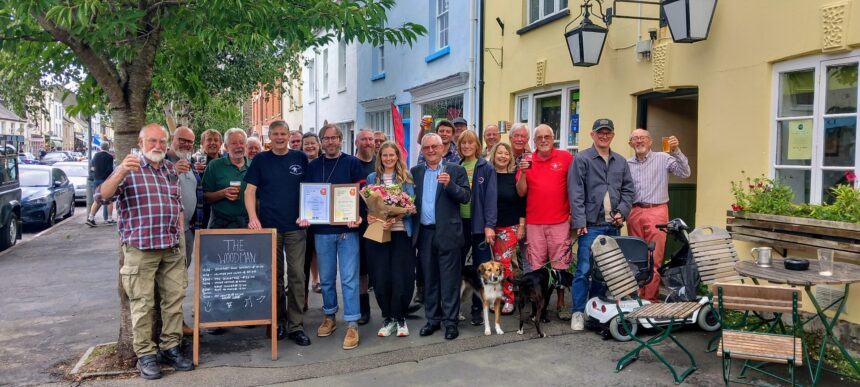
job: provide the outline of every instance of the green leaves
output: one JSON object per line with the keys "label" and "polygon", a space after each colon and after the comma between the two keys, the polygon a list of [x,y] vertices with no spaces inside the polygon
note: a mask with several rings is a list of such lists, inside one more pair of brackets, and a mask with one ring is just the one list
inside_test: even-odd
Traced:
{"label": "green leaves", "polygon": [[[0,97],[5,97],[18,110],[40,101],[41,91],[51,86],[77,84],[77,99],[88,106],[82,110],[108,107],[130,109],[142,116],[144,107],[130,105],[142,95],[159,105],[169,101],[184,101],[198,107],[212,106],[211,100],[232,103],[245,99],[259,84],[268,84],[299,75],[301,53],[308,48],[322,45],[337,39],[373,44],[411,44],[427,31],[423,26],[412,23],[389,27],[386,14],[395,4],[395,0],[139,0],[134,2],[110,0],[0,0]],[[154,63],[150,65],[146,59],[149,45],[156,48]]]}

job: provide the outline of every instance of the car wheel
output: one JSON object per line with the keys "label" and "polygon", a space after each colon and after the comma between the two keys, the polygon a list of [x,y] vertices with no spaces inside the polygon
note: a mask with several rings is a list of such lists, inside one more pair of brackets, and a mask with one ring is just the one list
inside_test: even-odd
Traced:
{"label": "car wheel", "polygon": [[56,220],[56,205],[52,204],[45,221],[45,226],[50,227],[51,227],[55,224]]}
{"label": "car wheel", "polygon": [[5,250],[15,245],[17,241],[17,216],[13,213],[10,218],[6,225],[5,224],[1,230],[0,228],[0,250]]}
{"label": "car wheel", "polygon": [[74,197],[73,197],[70,203],[69,209],[68,213],[64,216],[64,219],[66,219],[73,216],[75,212],[75,207],[76,203]]}

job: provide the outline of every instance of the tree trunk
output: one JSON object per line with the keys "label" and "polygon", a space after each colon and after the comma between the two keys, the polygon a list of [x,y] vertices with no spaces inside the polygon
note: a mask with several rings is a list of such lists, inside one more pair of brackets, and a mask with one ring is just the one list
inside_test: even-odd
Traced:
{"label": "tree trunk", "polygon": [[[125,157],[133,147],[137,147],[138,132],[144,124],[145,116],[145,109],[113,109],[112,116],[115,132],[115,145],[117,163]],[[133,340],[129,300],[123,288],[120,275],[118,275],[118,290],[120,301],[120,327],[117,342],[117,353],[120,359],[126,364],[131,364],[136,356],[133,350]],[[121,247],[118,252],[119,258],[119,267],[123,266],[124,258]]]}

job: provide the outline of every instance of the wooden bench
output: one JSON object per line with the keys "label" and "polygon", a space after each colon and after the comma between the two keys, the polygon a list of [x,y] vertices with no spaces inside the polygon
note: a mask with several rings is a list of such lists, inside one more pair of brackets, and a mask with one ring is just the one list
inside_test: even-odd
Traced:
{"label": "wooden bench", "polygon": [[785,287],[741,284],[714,284],[714,291],[717,295],[717,304],[722,317],[726,310],[750,312],[767,312],[774,313],[777,320],[787,313],[792,315],[792,332],[785,334],[773,333],[775,325],[770,327],[769,332],[755,332],[723,329],[716,354],[724,359],[723,376],[726,383],[730,382],[731,360],[736,358],[746,360],[741,370],[741,378],[748,369],[764,372],[756,362],[787,364],[789,368],[789,379],[783,378],[766,371],[767,374],[795,385],[795,367],[803,365],[803,343],[798,334],[801,324],[798,314],[798,309],[802,300],[802,293],[798,289]]}
{"label": "wooden bench", "polygon": [[[691,373],[698,368],[692,355],[671,333],[674,325],[680,325],[701,306],[696,302],[668,303],[643,305],[638,296],[638,287],[634,274],[618,244],[613,238],[606,236],[599,236],[592,244],[591,249],[596,269],[600,271],[605,281],[611,297],[617,301],[627,298],[634,298],[638,303],[639,307],[626,314],[616,302],[618,318],[625,330],[639,345],[620,359],[616,366],[616,372],[638,359],[640,351],[646,348],[668,367],[673,376],[675,383],[680,384]],[[690,367],[680,373],[652,346],[668,338],[685,352],[691,363]],[[647,319],[660,333],[647,340],[637,337],[635,330],[631,329],[631,324],[636,324],[639,319]],[[664,320],[665,326],[658,325],[652,320]]]}

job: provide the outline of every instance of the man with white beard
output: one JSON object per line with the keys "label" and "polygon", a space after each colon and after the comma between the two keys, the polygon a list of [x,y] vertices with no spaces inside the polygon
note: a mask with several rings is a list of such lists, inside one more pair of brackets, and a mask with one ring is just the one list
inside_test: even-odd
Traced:
{"label": "man with white beard", "polygon": [[[194,226],[195,216],[202,221],[201,214],[196,214],[197,206],[198,201],[203,199],[197,196],[202,194],[202,190],[198,191],[199,185],[201,181],[201,176],[192,168],[184,172],[180,171],[179,165],[177,165],[178,178],[182,199],[182,205],[185,219],[184,239],[186,243],[186,268],[190,265],[193,256]],[[175,164],[182,160],[190,161],[191,157],[194,152],[194,148],[195,134],[190,128],[182,126],[177,128],[174,132],[170,148],[167,152],[166,159]]]}
{"label": "man with white beard", "polygon": [[[120,272],[123,288],[128,297],[132,323],[133,349],[138,359],[137,367],[144,379],[156,379],[162,377],[156,354],[161,355],[161,362],[170,365],[177,371],[189,371],[193,369],[193,363],[180,350],[183,317],[182,308],[187,280],[182,232],[184,218],[177,172],[186,172],[192,167],[187,160],[179,160],[176,165],[165,159],[168,142],[168,132],[158,124],[148,124],[140,131],[138,145],[144,156],[129,154],[100,187],[95,199],[104,202],[116,201],[119,218],[118,227],[124,260]],[[153,342],[154,289],[157,285],[160,294],[162,326],[159,345]]]}

